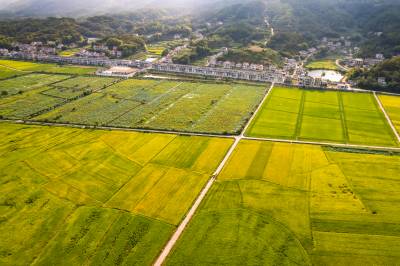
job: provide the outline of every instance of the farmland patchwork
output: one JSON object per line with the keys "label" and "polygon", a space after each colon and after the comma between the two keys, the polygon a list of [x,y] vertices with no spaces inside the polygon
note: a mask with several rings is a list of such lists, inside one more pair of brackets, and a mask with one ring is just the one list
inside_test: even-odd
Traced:
{"label": "farmland patchwork", "polygon": [[1,142],[0,149],[1,158],[0,163],[1,180],[0,213],[1,218],[0,235],[0,264],[17,264],[24,265],[32,263],[41,265],[58,264],[118,264],[123,262],[127,264],[150,264],[161,249],[231,145],[233,140],[227,139],[156,134],[114,132],[48,127],[25,126],[2,123],[0,129]]}

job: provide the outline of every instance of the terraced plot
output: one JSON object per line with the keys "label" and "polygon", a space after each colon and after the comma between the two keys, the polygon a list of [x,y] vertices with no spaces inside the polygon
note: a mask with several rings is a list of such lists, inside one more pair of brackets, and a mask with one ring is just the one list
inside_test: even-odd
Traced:
{"label": "terraced plot", "polygon": [[387,152],[375,152],[363,150],[340,149],[320,146],[251,141],[241,141],[220,176],[167,260],[166,265],[181,265],[189,261],[195,265],[293,265],[395,265],[400,259],[400,250],[397,244],[400,240],[400,212],[397,206],[400,201],[400,155]]}
{"label": "terraced plot", "polygon": [[143,128],[197,132],[222,133],[236,133],[240,131],[265,93],[265,88],[258,86],[232,85],[200,83],[142,80],[126,80],[77,101],[68,104],[49,113],[42,115],[34,119],[82,124],[115,126],[120,127]]}
{"label": "terraced plot", "polygon": [[386,112],[389,116],[398,133],[400,133],[400,96],[399,96],[398,96],[379,95],[380,100],[383,105]]}
{"label": "terraced plot", "polygon": [[190,206],[201,189],[223,157],[233,141],[229,139],[177,136],[173,135],[99,131],[66,128],[26,126],[2,123],[0,129],[0,171],[2,176],[0,184],[0,255],[0,264],[26,265],[31,264],[45,265],[54,264],[113,264],[150,265]]}
{"label": "terraced plot", "polygon": [[50,64],[30,62],[22,61],[4,60],[0,60],[0,66],[6,67],[11,69],[15,69],[16,71],[33,72],[45,72],[49,73],[72,74],[92,74],[96,71],[95,67],[76,66],[68,65],[62,65]]}
{"label": "terraced plot", "polygon": [[368,93],[360,93],[335,91],[305,90],[296,88],[276,87],[272,92],[250,127],[246,134],[255,137],[280,138],[316,141],[346,143],[365,145],[390,146],[396,146],[398,144],[392,131],[382,112],[380,110],[372,94]]}

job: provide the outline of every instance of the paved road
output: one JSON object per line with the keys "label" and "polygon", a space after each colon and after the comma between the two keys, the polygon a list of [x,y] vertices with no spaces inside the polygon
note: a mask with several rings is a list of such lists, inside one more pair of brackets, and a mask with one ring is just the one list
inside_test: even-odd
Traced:
{"label": "paved road", "polygon": [[347,72],[347,71],[350,69],[346,67],[341,65],[340,62],[340,60],[338,59],[336,59],[335,63],[339,69],[340,69]]}
{"label": "paved road", "polygon": [[219,174],[220,173],[241,139],[240,137],[236,137],[234,144],[230,148],[228,152],[208,182],[199,195],[184,219],[180,224],[177,229],[164,248],[154,264],[154,266],[161,266],[164,262],[170,253],[172,249],[175,245],[177,241],[181,236],[184,230],[193,217],[198,208],[212,186],[216,179]]}

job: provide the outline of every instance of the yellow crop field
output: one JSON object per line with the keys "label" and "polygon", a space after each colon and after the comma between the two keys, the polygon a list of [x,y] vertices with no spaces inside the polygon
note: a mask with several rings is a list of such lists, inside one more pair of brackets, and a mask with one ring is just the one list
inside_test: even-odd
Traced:
{"label": "yellow crop field", "polygon": [[71,128],[21,125],[0,123],[0,170],[1,174],[0,191],[0,254],[0,265],[14,264],[21,265],[33,264],[46,265],[62,264],[77,265],[85,264],[120,263],[146,265],[151,264],[204,185],[226,153],[234,140],[225,138],[188,137],[165,134],[155,134],[115,131],[90,130]]}
{"label": "yellow crop field", "polygon": [[399,133],[400,133],[400,96],[379,95],[379,98],[382,103],[392,122]]}
{"label": "yellow crop field", "polygon": [[189,260],[195,264],[222,264],[237,265],[239,258],[241,265],[250,262],[255,265],[293,264],[300,265],[395,265],[400,259],[398,244],[400,240],[400,210],[398,206],[400,199],[400,154],[396,152],[331,147],[325,146],[242,140],[237,147],[192,221],[167,260],[167,265],[177,265]]}

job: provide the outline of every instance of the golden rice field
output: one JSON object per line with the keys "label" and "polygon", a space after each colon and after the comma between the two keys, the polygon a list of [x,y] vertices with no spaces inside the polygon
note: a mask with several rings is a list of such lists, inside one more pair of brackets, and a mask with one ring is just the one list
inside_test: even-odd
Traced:
{"label": "golden rice field", "polygon": [[384,107],[385,110],[389,116],[398,133],[400,133],[400,96],[379,95],[379,98]]}
{"label": "golden rice field", "polygon": [[150,265],[185,214],[199,192],[211,175],[233,142],[229,139],[198,137],[111,131],[89,130],[55,127],[31,126],[0,123],[0,174],[0,265],[54,265],[111,264]]}
{"label": "golden rice field", "polygon": [[196,265],[366,265],[396,265],[400,260],[400,210],[397,206],[400,202],[400,153],[335,148],[322,146],[253,141],[240,142],[224,169],[187,229],[168,258],[166,265],[181,265],[188,261]]}
{"label": "golden rice field", "polygon": [[84,74],[92,74],[96,71],[95,67],[74,66],[72,65],[62,65],[43,63],[30,62],[26,61],[4,60],[0,60],[0,67],[5,68],[19,72],[44,72],[48,73],[69,74],[77,74],[75,75]]}

